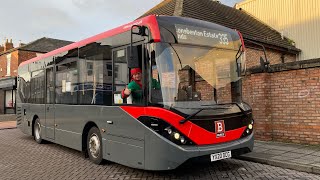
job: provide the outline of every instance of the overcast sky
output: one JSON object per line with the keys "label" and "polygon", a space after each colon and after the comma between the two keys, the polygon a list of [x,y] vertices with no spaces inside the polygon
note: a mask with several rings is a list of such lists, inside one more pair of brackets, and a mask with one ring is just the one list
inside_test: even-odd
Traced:
{"label": "overcast sky", "polygon": [[[50,0],[27,0],[23,1],[19,0],[0,0],[0,15],[1,19],[0,32],[0,44],[3,44],[5,38],[12,39],[16,47],[20,40],[24,43],[28,43],[42,37],[47,37],[64,40],[77,41],[129,22],[135,19],[151,8],[163,1],[161,0]],[[232,7],[236,2],[240,2],[242,0],[221,0],[222,3]]]}

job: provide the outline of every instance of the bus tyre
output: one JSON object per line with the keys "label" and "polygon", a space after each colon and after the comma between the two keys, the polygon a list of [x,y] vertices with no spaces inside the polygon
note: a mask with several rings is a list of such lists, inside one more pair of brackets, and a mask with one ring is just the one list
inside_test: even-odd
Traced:
{"label": "bus tyre", "polygon": [[41,133],[42,129],[41,127],[40,120],[41,119],[37,118],[34,123],[33,129],[34,133],[33,131],[35,141],[39,144],[43,143],[43,138],[42,140]]}
{"label": "bus tyre", "polygon": [[89,131],[87,138],[87,150],[89,157],[90,160],[96,164],[101,164],[103,159],[102,152],[102,140],[100,132],[98,128],[96,127],[92,127]]}

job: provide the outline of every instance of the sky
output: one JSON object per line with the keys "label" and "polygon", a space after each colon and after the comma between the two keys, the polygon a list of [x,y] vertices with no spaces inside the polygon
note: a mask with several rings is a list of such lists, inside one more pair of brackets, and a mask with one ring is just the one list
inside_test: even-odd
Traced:
{"label": "sky", "polygon": [[[23,1],[19,0],[0,0],[0,15],[1,19],[0,30],[0,44],[4,43],[5,39],[12,39],[16,48],[20,42],[24,43],[28,43],[37,39],[44,37],[73,41],[78,41],[121,25],[132,21],[162,1],[163,0],[50,0],[27,0]],[[240,2],[242,0],[222,0],[219,2],[232,7],[236,2]]]}

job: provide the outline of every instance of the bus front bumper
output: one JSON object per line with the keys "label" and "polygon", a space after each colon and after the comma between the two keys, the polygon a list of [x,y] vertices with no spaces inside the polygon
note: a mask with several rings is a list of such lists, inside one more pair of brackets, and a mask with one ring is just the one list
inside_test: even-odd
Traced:
{"label": "bus front bumper", "polygon": [[218,144],[213,145],[197,146],[179,146],[167,140],[155,133],[152,133],[145,137],[149,139],[145,141],[145,169],[150,170],[170,170],[176,168],[187,161],[199,160],[209,162],[211,161],[210,155],[213,154],[222,152],[231,151],[232,158],[252,151],[254,143],[254,138],[253,133],[246,137],[236,140],[229,142]]}

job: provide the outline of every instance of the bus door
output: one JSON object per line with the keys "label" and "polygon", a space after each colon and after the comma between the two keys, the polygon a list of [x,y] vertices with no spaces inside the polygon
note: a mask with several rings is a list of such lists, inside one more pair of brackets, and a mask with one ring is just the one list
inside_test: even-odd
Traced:
{"label": "bus door", "polygon": [[[144,130],[143,126],[131,117],[124,112],[119,109],[115,112],[124,113],[119,115],[114,114],[112,121],[108,122],[107,128],[108,134],[106,145],[106,154],[108,154],[108,159],[120,163],[125,163],[135,167],[144,168]],[[113,50],[113,89],[113,104],[115,107],[131,105],[133,106],[137,105],[134,101],[130,102],[126,99],[121,99],[121,91],[126,88],[129,82],[129,72],[127,60],[129,58],[127,53],[131,49],[124,46]],[[140,49],[141,51],[141,44]]]}
{"label": "bus door", "polygon": [[54,97],[54,68],[52,67],[46,69],[46,96],[45,119],[45,127],[46,137],[50,139],[54,139],[55,137],[55,116]]}

